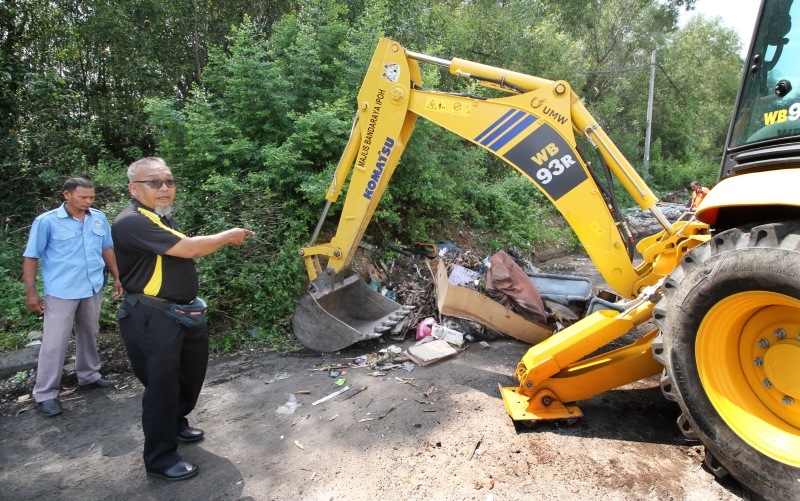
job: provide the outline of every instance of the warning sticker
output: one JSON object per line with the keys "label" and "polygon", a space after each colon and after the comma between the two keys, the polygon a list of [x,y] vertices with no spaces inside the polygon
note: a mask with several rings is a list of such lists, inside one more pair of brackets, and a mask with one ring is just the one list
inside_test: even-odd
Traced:
{"label": "warning sticker", "polygon": [[450,99],[436,98],[427,98],[425,105],[425,109],[428,110],[457,115],[462,116],[469,116],[471,109],[471,103],[467,103]]}

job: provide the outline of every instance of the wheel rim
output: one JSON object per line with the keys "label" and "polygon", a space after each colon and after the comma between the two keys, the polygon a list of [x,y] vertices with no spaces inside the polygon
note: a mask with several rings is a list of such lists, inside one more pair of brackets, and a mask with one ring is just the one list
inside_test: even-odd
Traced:
{"label": "wheel rim", "polygon": [[737,435],[755,449],[776,460],[795,467],[800,467],[800,301],[785,295],[762,291],[755,291],[732,295],[717,303],[704,318],[697,333],[696,348],[696,361],[701,382],[714,408]]}

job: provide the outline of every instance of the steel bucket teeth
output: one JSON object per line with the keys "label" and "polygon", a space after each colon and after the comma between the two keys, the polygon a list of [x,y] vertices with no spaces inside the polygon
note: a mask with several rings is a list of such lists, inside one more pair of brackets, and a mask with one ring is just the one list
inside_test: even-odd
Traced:
{"label": "steel bucket teeth", "polygon": [[295,334],[300,342],[309,349],[322,352],[338,351],[359,341],[380,337],[383,332],[388,331],[410,312],[414,307],[401,305],[372,290],[357,274],[340,281],[338,276],[332,289],[329,276],[309,287],[309,292],[300,298],[292,321]]}

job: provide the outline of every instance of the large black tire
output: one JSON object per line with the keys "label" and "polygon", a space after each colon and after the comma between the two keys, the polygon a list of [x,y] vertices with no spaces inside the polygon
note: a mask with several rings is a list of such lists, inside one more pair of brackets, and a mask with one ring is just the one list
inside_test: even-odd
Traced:
{"label": "large black tire", "polygon": [[[654,357],[666,367],[661,386],[665,397],[678,403],[683,411],[678,423],[687,438],[700,440],[706,446],[706,464],[719,478],[729,473],[748,489],[770,501],[800,500],[800,449],[777,455],[768,443],[763,448],[758,429],[748,430],[728,414],[729,410],[717,398],[723,391],[742,392],[742,398],[757,397],[765,409],[777,409],[777,414],[763,414],[767,420],[778,417],[788,430],[784,438],[800,440],[800,429],[795,419],[800,409],[800,397],[791,407],[777,394],[778,407],[770,400],[778,389],[770,383],[734,385],[732,390],[721,390],[727,385],[710,383],[707,375],[721,367],[730,367],[731,375],[740,370],[744,378],[758,370],[759,346],[750,353],[750,337],[745,338],[745,329],[730,328],[725,319],[729,317],[752,319],[760,310],[764,319],[774,306],[760,304],[778,293],[789,302],[800,299],[800,221],[735,228],[716,235],[707,242],[692,249],[664,282],[664,297],[655,307],[654,320],[661,331],[653,344]],[[769,337],[770,349],[781,346],[796,356],[800,351],[800,330],[789,330],[782,339],[773,327]],[[799,302],[782,310],[785,323],[794,329],[800,324]],[[747,308],[737,308],[743,297],[756,301],[751,313],[743,313]],[[781,393],[793,388],[783,376]],[[763,347],[765,335],[758,334]],[[747,434],[754,432],[756,440]],[[709,346],[709,338],[716,342]]]}

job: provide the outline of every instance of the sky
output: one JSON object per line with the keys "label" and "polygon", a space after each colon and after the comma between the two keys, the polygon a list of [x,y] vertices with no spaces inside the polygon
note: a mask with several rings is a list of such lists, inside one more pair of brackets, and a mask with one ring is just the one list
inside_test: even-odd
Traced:
{"label": "sky", "polygon": [[743,44],[741,53],[742,57],[746,55],[754,27],[755,21],[760,5],[760,0],[697,0],[694,10],[688,13],[682,11],[679,25],[683,26],[697,12],[709,17],[721,16],[724,25],[733,28],[738,32]]}

